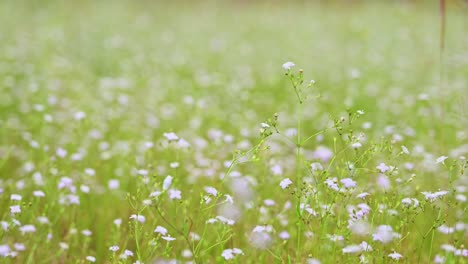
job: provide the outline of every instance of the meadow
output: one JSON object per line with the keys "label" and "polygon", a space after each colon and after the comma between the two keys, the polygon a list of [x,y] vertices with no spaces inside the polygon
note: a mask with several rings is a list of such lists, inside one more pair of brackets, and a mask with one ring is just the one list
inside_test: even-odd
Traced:
{"label": "meadow", "polygon": [[382,263],[468,263],[468,108],[468,6],[462,1],[447,1],[445,36],[442,49],[439,1],[258,1],[219,1],[166,3],[155,1],[4,1],[0,4],[0,263]]}

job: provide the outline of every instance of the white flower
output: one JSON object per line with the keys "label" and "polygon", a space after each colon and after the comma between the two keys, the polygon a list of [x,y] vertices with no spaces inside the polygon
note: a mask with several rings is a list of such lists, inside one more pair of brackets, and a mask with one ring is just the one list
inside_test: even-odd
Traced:
{"label": "white flower", "polygon": [[359,194],[358,193],[357,198],[364,199],[371,194],[368,194],[370,193],[364,192]]}
{"label": "white flower", "polygon": [[375,241],[379,241],[385,244],[393,240],[394,236],[394,233],[392,227],[388,225],[381,225],[377,227],[377,229],[376,233],[373,234],[373,240]]}
{"label": "white flower", "polygon": [[346,189],[347,188],[353,188],[357,186],[356,182],[350,178],[345,178],[341,180],[341,183],[343,183]]}
{"label": "white flower", "polygon": [[388,255],[390,258],[397,260],[401,259],[403,256],[400,254],[394,251],[394,252]]}
{"label": "white flower", "polygon": [[20,230],[24,236],[25,233],[32,233],[36,232],[36,229],[34,225],[25,225],[20,227]]}
{"label": "white flower", "polygon": [[10,199],[16,201],[20,201],[22,200],[22,196],[17,194],[11,194]]}
{"label": "white flower", "polygon": [[283,179],[280,183],[281,188],[284,189],[286,188],[293,183],[289,178],[285,178],[287,179]]}
{"label": "white flower", "polygon": [[232,204],[234,203],[233,197],[231,195],[225,194],[224,196],[226,197],[225,202]]}
{"label": "white flower", "polygon": [[18,205],[14,205],[16,206],[10,206],[10,211],[12,214],[21,213],[21,207]]}
{"label": "white flower", "polygon": [[109,250],[113,252],[115,252],[119,250],[120,249],[119,246],[115,245],[114,245],[110,247],[109,246]]}
{"label": "white flower", "polygon": [[81,111],[77,112],[74,114],[74,119],[79,121],[80,120],[84,119],[86,117],[86,113]]}
{"label": "white flower", "polygon": [[130,217],[130,219],[136,220],[140,222],[140,223],[144,223],[146,219],[145,218],[143,215],[132,214]]}
{"label": "white flower", "polygon": [[157,226],[155,230],[153,231],[156,233],[158,233],[162,235],[166,235],[168,231],[167,230],[167,229],[161,226]]}
{"label": "white flower", "polygon": [[165,138],[169,141],[175,141],[179,140],[179,138],[174,132],[171,132],[167,133],[163,133],[164,137],[167,137]]}
{"label": "white flower", "polygon": [[345,253],[359,253],[363,250],[362,249],[359,245],[349,245],[342,249],[342,252]]}
{"label": "white flower", "polygon": [[116,179],[112,179],[108,181],[108,188],[112,190],[114,189],[118,189],[120,184],[119,182],[120,181]]}
{"label": "white flower", "polygon": [[390,167],[388,166],[384,163],[380,163],[376,168],[382,173],[384,173],[389,170],[390,170]]}
{"label": "white flower", "polygon": [[91,236],[92,234],[93,233],[89,230],[82,230],[81,233],[85,236]]}
{"label": "white flower", "polygon": [[440,163],[444,163],[444,161],[449,157],[445,156],[441,156],[436,159],[436,164]]}
{"label": "white flower", "polygon": [[177,239],[170,236],[162,236],[162,240],[163,239],[170,242],[171,241],[173,241]]}
{"label": "white flower", "polygon": [[209,194],[213,195],[215,198],[218,194],[217,190],[213,187],[208,186],[203,189]]}
{"label": "white flower", "polygon": [[87,256],[86,259],[87,260],[90,262],[96,262],[96,258],[93,256]]}
{"label": "white flower", "polygon": [[448,192],[449,191],[439,191],[434,193],[426,192],[422,192],[422,193],[425,197],[425,198],[431,202],[432,202],[441,197],[445,196]]}
{"label": "white flower", "polygon": [[169,175],[164,179],[163,186],[163,190],[165,190],[169,189],[170,185],[171,186],[173,178],[173,177]]}
{"label": "white flower", "polygon": [[227,249],[222,252],[221,256],[226,260],[234,259],[236,255],[242,255],[244,254],[242,250],[238,248],[233,248],[231,249]]}
{"label": "white flower", "polygon": [[292,62],[285,62],[282,66],[283,69],[285,70],[289,70],[296,65]]}
{"label": "white flower", "polygon": [[45,197],[45,193],[44,192],[40,190],[37,190],[33,192],[33,195],[36,197]]}
{"label": "white flower", "polygon": [[169,198],[172,200],[176,199],[178,200],[182,199],[181,195],[181,191],[179,190],[174,189],[170,189],[169,192]]}

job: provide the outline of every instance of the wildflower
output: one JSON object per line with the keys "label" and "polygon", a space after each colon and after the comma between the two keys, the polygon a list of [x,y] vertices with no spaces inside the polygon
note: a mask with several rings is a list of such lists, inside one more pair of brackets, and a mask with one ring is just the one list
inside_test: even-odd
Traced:
{"label": "wildflower", "polygon": [[182,199],[181,195],[181,191],[179,190],[174,189],[170,189],[169,192],[169,198],[172,200],[176,199],[178,200]]}
{"label": "wildflower", "polygon": [[447,191],[440,191],[433,193],[427,192],[423,192],[421,193],[425,196],[426,200],[429,200],[431,202],[435,201],[435,200],[444,196],[449,192]]}
{"label": "wildflower", "polygon": [[281,188],[284,189],[286,188],[293,183],[289,178],[285,178],[287,179],[283,179],[280,183]]}
{"label": "wildflower", "polygon": [[168,231],[167,230],[167,229],[161,226],[157,226],[155,230],[153,231],[156,233],[158,233],[162,235],[166,235]]}
{"label": "wildflower", "polygon": [[313,158],[315,159],[319,159],[323,162],[327,162],[328,161],[332,158],[333,154],[333,153],[329,148],[322,146],[320,146],[316,148],[316,149],[313,153]]}
{"label": "wildflower", "polygon": [[349,245],[342,249],[342,252],[345,253],[359,253],[363,250],[362,249],[359,245]]}
{"label": "wildflower", "polygon": [[449,157],[445,156],[441,156],[436,159],[436,164],[443,163],[444,165],[444,161]]}
{"label": "wildflower", "polygon": [[114,245],[110,247],[109,246],[109,250],[113,252],[115,252],[119,250],[120,249],[119,246],[115,245]]}
{"label": "wildflower", "polygon": [[20,230],[23,235],[26,233],[32,233],[36,232],[36,229],[34,225],[25,225],[20,227]]}
{"label": "wildflower", "polygon": [[222,252],[222,257],[226,260],[234,259],[236,255],[242,255],[244,254],[243,251],[237,248],[232,248],[234,249],[227,249]]}
{"label": "wildflower", "polygon": [[296,65],[292,62],[288,62],[290,61],[286,62],[282,65],[282,67],[283,69],[288,71],[289,70]]}
{"label": "wildflower", "polygon": [[10,206],[10,212],[13,214],[21,213],[21,207],[18,205],[14,205],[16,206]]}
{"label": "wildflower", "polygon": [[169,175],[164,179],[163,184],[163,190],[165,190],[169,189],[170,185],[171,186],[173,178],[173,177]]}
{"label": "wildflower", "polygon": [[122,259],[125,259],[129,257],[134,256],[134,253],[131,251],[127,249],[126,249],[122,255],[121,256]]}
{"label": "wildflower", "polygon": [[120,184],[119,182],[120,181],[116,179],[112,179],[110,180],[109,180],[108,184],[108,188],[112,190],[117,189],[118,189]]}
{"label": "wildflower", "polygon": [[272,169],[270,169],[273,174],[276,175],[281,175],[283,174],[283,170],[281,166],[282,165],[276,164],[275,165],[270,168]]}
{"label": "wildflower", "polygon": [[447,234],[451,234],[455,232],[455,228],[454,227],[450,227],[445,225],[442,225],[437,228],[437,229],[440,233]]}
{"label": "wildflower", "polygon": [[373,240],[375,241],[379,241],[385,244],[393,240],[394,234],[392,227],[388,225],[381,225],[377,227],[377,232],[373,234]]}
{"label": "wildflower", "polygon": [[130,217],[130,219],[136,220],[140,222],[140,223],[144,223],[146,219],[143,215],[133,214]]}
{"label": "wildflower", "polygon": [[177,239],[170,236],[162,236],[162,240],[163,239],[169,242],[172,241],[176,240]]}
{"label": "wildflower", "polygon": [[353,188],[357,186],[355,181],[350,178],[345,178],[341,180],[341,183],[343,183],[346,189],[347,188]]}
{"label": "wildflower", "polygon": [[36,197],[45,197],[45,193],[44,192],[40,190],[37,190],[33,192],[33,195]]}
{"label": "wildflower", "polygon": [[384,163],[380,163],[376,168],[382,173],[384,173],[389,170],[390,170],[390,167],[388,166]]}
{"label": "wildflower", "polygon": [[64,250],[68,250],[69,249],[69,245],[67,243],[61,242],[60,241],[59,246],[60,248]]}
{"label": "wildflower", "polygon": [[11,251],[10,247],[6,244],[2,244],[1,246],[0,244],[0,256],[5,257],[9,256],[9,255]]}
{"label": "wildflower", "polygon": [[17,194],[11,194],[10,199],[14,201],[20,201],[22,200],[22,196]]}
{"label": "wildflower", "polygon": [[410,154],[410,153],[407,147],[405,146],[401,146],[402,150],[402,152],[408,155]]}
{"label": "wildflower", "polygon": [[82,230],[81,234],[82,233],[84,236],[91,236],[92,234],[92,232],[91,231],[86,229],[87,230]]}
{"label": "wildflower", "polygon": [[39,216],[37,219],[38,222],[42,224],[47,224],[49,223],[49,219],[47,217],[43,216]]}
{"label": "wildflower", "polygon": [[366,242],[364,241],[358,246],[360,246],[362,250],[366,252],[371,251],[374,249]]}
{"label": "wildflower", "polygon": [[400,254],[394,251],[394,252],[388,255],[390,258],[397,260],[401,259],[403,256]]}
{"label": "wildflower", "polygon": [[93,256],[86,256],[86,260],[90,262],[96,262],[96,258]]}
{"label": "wildflower", "polygon": [[231,195],[225,194],[224,196],[226,197],[225,202],[232,204],[234,203],[233,197]]}
{"label": "wildflower", "polygon": [[113,222],[116,226],[120,226],[122,222],[122,219],[118,218],[113,221]]}
{"label": "wildflower", "polygon": [[74,119],[78,121],[84,119],[86,117],[86,113],[81,111],[77,112],[74,114]]}
{"label": "wildflower", "polygon": [[168,133],[163,133],[163,136],[166,137],[167,140],[171,142],[171,141],[175,141],[179,140],[179,138],[174,132],[170,132]]}
{"label": "wildflower", "polygon": [[213,187],[208,187],[210,186],[204,188],[207,193],[212,195],[212,196],[216,197],[218,194],[217,190]]}
{"label": "wildflower", "polygon": [[286,231],[282,231],[279,235],[280,239],[285,240],[291,239],[290,238],[290,234]]}
{"label": "wildflower", "polygon": [[313,258],[309,258],[308,260],[307,258],[307,264],[321,264],[321,262],[317,259]]}
{"label": "wildflower", "polygon": [[89,193],[90,191],[90,187],[86,185],[82,185],[81,184],[80,189],[83,193]]}
{"label": "wildflower", "polygon": [[67,151],[64,149],[60,147],[56,149],[56,155],[61,158],[65,158],[67,154]]}
{"label": "wildflower", "polygon": [[353,149],[357,149],[362,147],[362,144],[360,142],[356,142],[351,145],[351,146]]}
{"label": "wildflower", "polygon": [[359,194],[358,193],[357,198],[364,199],[371,194],[368,194],[370,193],[364,192]]}
{"label": "wildflower", "polygon": [[436,255],[434,259],[434,263],[438,264],[442,264],[446,262],[446,258],[445,257],[440,255]]}
{"label": "wildflower", "polygon": [[14,243],[14,248],[18,251],[25,251],[26,249],[25,245],[22,243]]}

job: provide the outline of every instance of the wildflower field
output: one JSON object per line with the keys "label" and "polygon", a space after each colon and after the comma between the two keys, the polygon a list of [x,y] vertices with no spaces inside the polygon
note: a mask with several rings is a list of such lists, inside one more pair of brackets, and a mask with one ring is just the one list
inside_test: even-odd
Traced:
{"label": "wildflower field", "polygon": [[463,1],[447,1],[444,13],[438,1],[181,1],[24,1],[0,0],[0,263],[396,263],[468,263],[468,105],[468,5]]}

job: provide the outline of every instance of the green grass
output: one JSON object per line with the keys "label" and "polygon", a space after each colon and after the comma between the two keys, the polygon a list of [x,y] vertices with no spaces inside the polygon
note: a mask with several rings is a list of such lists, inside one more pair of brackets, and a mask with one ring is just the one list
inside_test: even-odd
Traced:
{"label": "green grass", "polygon": [[[98,263],[159,263],[164,260],[193,261],[197,263],[224,263],[223,250],[237,248],[243,250],[230,263],[306,263],[316,259],[324,263],[359,263],[361,257],[372,263],[391,263],[397,261],[387,256],[395,251],[402,255],[400,263],[431,263],[436,255],[446,258],[446,263],[465,263],[468,236],[467,190],[468,118],[466,104],[468,97],[468,29],[467,6],[460,1],[447,3],[445,49],[441,58],[439,3],[338,3],[260,2],[256,4],[221,2],[166,4],[148,1],[46,1],[40,2],[7,0],[0,3],[0,213],[3,228],[0,232],[0,255],[9,247],[17,256],[0,257],[1,263],[87,263],[86,256],[94,256]],[[373,235],[381,225],[391,226],[396,235],[387,244],[374,240]],[[347,245],[359,245],[363,240],[373,247],[373,251],[350,254],[342,252]],[[347,225],[352,212],[364,213],[361,234]],[[179,148],[180,141],[169,142],[163,134],[173,131],[191,145],[187,148]],[[449,191],[446,195],[431,202],[420,192],[434,192]],[[220,215],[236,220],[233,225],[206,222]],[[154,230],[158,225],[166,228],[175,241],[166,241]],[[346,190],[340,179],[353,179],[358,186]],[[181,191],[182,200],[168,199],[171,188]],[[251,231],[259,225],[270,225],[274,230],[256,233]],[[170,189],[163,191],[163,182],[169,174],[174,178]],[[403,198],[416,198],[420,205],[405,207]],[[315,156],[324,147],[332,152],[330,159]],[[377,167],[381,162],[395,168],[382,174]],[[35,232],[22,234],[21,228],[29,224],[35,226]],[[287,72],[280,66],[290,60],[297,65]],[[377,182],[379,178],[388,180],[391,186],[383,190]],[[130,219],[134,213],[145,216],[144,224]],[[284,190],[279,185],[286,177],[294,182]],[[444,234],[438,230],[442,227],[457,227],[453,233]],[[68,205],[69,195],[76,195],[81,203]],[[125,259],[118,258],[126,248],[135,254]],[[444,252],[443,244],[452,245],[458,252]],[[206,193],[206,186],[216,187],[217,196]],[[324,170],[313,171],[310,164],[319,162]],[[59,188],[65,177],[73,181],[67,187]],[[110,180],[119,180],[118,188],[109,188]],[[66,157],[60,157],[56,151],[61,148],[67,151]],[[22,195],[22,201],[10,200],[12,194]],[[42,224],[36,219],[41,216],[48,217],[48,223]],[[363,191],[371,194],[365,199],[356,198]],[[14,205],[20,205],[21,213],[11,213]],[[443,163],[435,163],[439,156],[449,156]],[[335,177],[340,191],[330,188]],[[113,244],[120,247],[114,255],[109,249]],[[45,197],[33,196],[36,190],[44,191]],[[332,242],[332,235],[342,236],[342,241]],[[77,112],[85,112],[85,118],[77,120]],[[226,202],[226,195],[231,195],[235,203]],[[156,191],[164,192],[156,197],[149,195]],[[122,219],[120,227],[114,224],[115,219]],[[92,231],[90,236],[82,235],[83,230]],[[408,147],[410,153],[405,155],[402,146]],[[94,169],[95,175],[86,172],[87,168]],[[363,147],[352,148],[359,141]]]}

